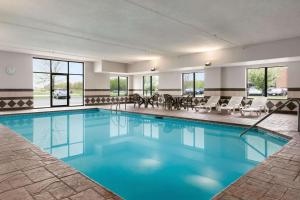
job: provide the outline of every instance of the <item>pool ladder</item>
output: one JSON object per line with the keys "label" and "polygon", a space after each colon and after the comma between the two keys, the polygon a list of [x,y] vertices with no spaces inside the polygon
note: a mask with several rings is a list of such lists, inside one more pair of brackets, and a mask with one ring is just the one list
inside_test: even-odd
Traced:
{"label": "pool ladder", "polygon": [[241,131],[240,137],[247,133],[249,131],[253,128],[257,126],[260,123],[266,119],[274,113],[279,110],[280,110],[289,103],[292,102],[296,102],[298,105],[298,132],[300,132],[300,99],[293,99],[295,98],[287,100],[285,103],[284,103],[278,107],[274,110],[269,113],[265,116],[250,127],[242,132]]}
{"label": "pool ladder", "polygon": [[[121,101],[117,100],[116,102],[112,102],[111,105],[110,109],[112,113],[112,111],[113,111],[117,112],[119,108],[120,111],[121,107]],[[124,103],[125,107],[125,111],[126,109],[126,105],[127,107],[126,103],[126,99]],[[112,108],[115,106],[115,109]]]}

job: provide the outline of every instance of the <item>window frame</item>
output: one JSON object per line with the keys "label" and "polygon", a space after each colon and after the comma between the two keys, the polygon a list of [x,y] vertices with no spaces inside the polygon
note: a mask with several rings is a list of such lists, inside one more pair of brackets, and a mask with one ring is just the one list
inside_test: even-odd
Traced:
{"label": "window frame", "polygon": [[[120,96],[128,96],[129,87],[128,86],[128,76],[112,76],[109,78],[113,77],[117,77],[117,92],[118,90],[117,94],[118,98]],[[120,95],[120,77],[125,78],[126,78],[127,90],[126,88],[127,94],[128,95]],[[110,91],[111,93],[111,90]],[[110,95],[111,97],[111,94]]]}
{"label": "window frame", "polygon": [[[246,84],[247,96],[248,98],[252,98],[256,96],[249,96],[249,94],[248,89],[249,89],[248,85],[249,81],[248,82],[249,75],[248,70],[251,69],[264,69],[264,88],[262,92],[263,92],[263,96],[262,94],[261,97],[267,97],[268,99],[272,99],[270,96],[269,97],[267,92],[268,88],[268,69],[271,68],[279,68],[284,67],[288,68],[285,66],[273,66],[269,67],[252,67],[246,68]],[[287,94],[286,98],[285,97],[277,98],[275,99],[286,99],[288,98],[288,92],[287,90]]]}
{"label": "window frame", "polygon": [[[186,95],[184,93],[184,75],[187,74],[192,74],[193,76],[193,81],[192,79],[193,83],[193,92],[192,96],[195,97],[196,97],[196,73],[203,73],[205,75],[203,71],[199,71],[201,72],[186,72],[182,73],[181,82],[182,82],[181,86],[182,84],[181,88],[182,87],[181,89],[182,95]],[[203,86],[203,93],[205,89]],[[205,79],[204,80],[205,82]],[[204,97],[204,94],[203,95]]]}
{"label": "window frame", "polygon": [[[73,107],[84,106],[85,104],[84,98],[85,98],[84,92],[85,90],[85,69],[84,62],[74,61],[63,60],[47,58],[35,57],[33,57],[32,60],[46,60],[50,62],[49,64],[50,69],[49,72],[44,72],[32,71],[33,74],[49,74],[50,76],[50,106],[36,107],[33,108],[35,109],[47,108],[60,107]],[[63,75],[67,76],[67,87],[68,93],[67,104],[65,105],[55,105],[53,106],[52,81],[52,75]],[[81,75],[83,79],[82,84],[82,93],[83,91],[82,100],[82,104],[80,105],[70,105],[70,95],[69,80],[69,76],[72,75]],[[67,64],[67,73],[62,73],[52,72],[52,63],[53,61],[62,62],[66,62]],[[69,73],[70,63],[78,63],[82,64],[82,74],[71,74]],[[33,70],[33,65],[32,68]]]}
{"label": "window frame", "polygon": [[[143,96],[145,96],[145,87],[144,89],[145,81],[145,77],[150,77],[150,95],[151,97],[154,93],[155,95],[155,91],[153,94],[153,75],[147,75],[143,76]],[[158,76],[159,77],[158,75],[154,75],[154,76]]]}

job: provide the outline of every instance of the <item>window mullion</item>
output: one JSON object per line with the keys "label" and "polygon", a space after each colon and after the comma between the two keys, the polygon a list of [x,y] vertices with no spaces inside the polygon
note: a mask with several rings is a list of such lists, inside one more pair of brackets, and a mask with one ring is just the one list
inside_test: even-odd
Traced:
{"label": "window mullion", "polygon": [[268,69],[269,68],[265,67],[265,85],[264,92],[264,96],[267,97],[267,93],[268,83],[267,84],[268,80]]}
{"label": "window mullion", "polygon": [[118,75],[118,96],[120,96],[120,77]]}
{"label": "window mullion", "polygon": [[152,94],[152,76],[150,76],[150,97]]}
{"label": "window mullion", "polygon": [[193,96],[195,97],[196,96],[195,91],[195,71],[193,74]]}

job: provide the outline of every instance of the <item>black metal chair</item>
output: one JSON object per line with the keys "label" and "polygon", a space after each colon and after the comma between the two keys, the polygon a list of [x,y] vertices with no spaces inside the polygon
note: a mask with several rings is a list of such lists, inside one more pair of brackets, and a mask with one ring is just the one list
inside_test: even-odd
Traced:
{"label": "black metal chair", "polygon": [[194,104],[193,106],[193,96],[189,95],[188,96],[183,98],[181,104],[184,108],[185,109],[188,111],[190,107],[191,108],[193,109]]}
{"label": "black metal chair", "polygon": [[149,102],[152,106],[153,108],[155,103],[158,108],[159,106],[159,96],[161,96],[157,93],[154,94],[154,96],[153,94],[151,98],[150,96]]}
{"label": "black metal chair", "polygon": [[165,109],[172,110],[173,104],[174,106],[175,101],[172,96],[168,94],[164,94],[164,105]]}
{"label": "black metal chair", "polygon": [[136,105],[137,104],[140,109],[140,107],[141,105],[145,103],[145,102],[144,98],[139,95],[140,94],[135,93],[132,97],[133,97],[134,109]]}

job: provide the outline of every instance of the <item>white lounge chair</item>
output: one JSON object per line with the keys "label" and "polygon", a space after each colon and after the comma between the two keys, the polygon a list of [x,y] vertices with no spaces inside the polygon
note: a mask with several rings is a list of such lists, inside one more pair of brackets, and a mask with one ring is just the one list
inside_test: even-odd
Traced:
{"label": "white lounge chair", "polygon": [[267,100],[267,98],[265,97],[258,97],[254,98],[251,104],[252,105],[247,105],[243,108],[241,108],[240,112],[243,117],[246,112],[250,112],[251,115],[254,111],[257,115],[261,115],[262,110],[263,111],[268,112],[268,110],[266,106]]}
{"label": "white lounge chair", "polygon": [[200,105],[196,106],[194,106],[196,112],[200,110],[201,109],[205,109],[209,112],[211,112],[212,108],[214,108],[218,106],[219,105],[218,103],[220,99],[220,96],[211,96],[206,103],[202,102]]}
{"label": "white lounge chair", "polygon": [[241,103],[243,99],[243,97],[239,96],[234,96],[229,100],[228,104],[221,104],[220,108],[219,106],[219,111],[225,111],[230,112],[230,114],[235,112],[236,109],[240,109],[241,107]]}

